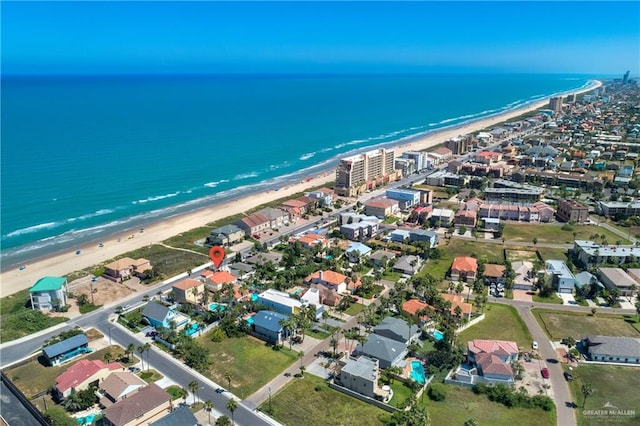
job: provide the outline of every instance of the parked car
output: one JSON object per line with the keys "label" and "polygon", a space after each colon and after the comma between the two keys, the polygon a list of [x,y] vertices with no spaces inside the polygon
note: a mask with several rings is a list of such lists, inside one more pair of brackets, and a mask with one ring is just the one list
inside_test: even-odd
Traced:
{"label": "parked car", "polygon": [[535,341],[533,341],[532,346],[532,348],[537,350],[538,348],[538,343]]}
{"label": "parked car", "polygon": [[158,335],[159,333],[156,331],[151,331],[147,332],[145,336],[148,337],[154,337]]}
{"label": "parked car", "polygon": [[572,374],[570,372],[566,371],[563,374],[566,381],[572,381],[573,379]]}
{"label": "parked car", "polygon": [[216,388],[215,391],[215,392],[220,394],[225,392],[225,390],[224,389],[219,387],[220,388]]}
{"label": "parked car", "polygon": [[129,369],[131,373],[138,373],[142,370],[138,367],[130,367]]}
{"label": "parked car", "polygon": [[546,367],[542,369],[541,372],[543,378],[547,379],[551,376],[550,375],[548,368],[546,368]]}

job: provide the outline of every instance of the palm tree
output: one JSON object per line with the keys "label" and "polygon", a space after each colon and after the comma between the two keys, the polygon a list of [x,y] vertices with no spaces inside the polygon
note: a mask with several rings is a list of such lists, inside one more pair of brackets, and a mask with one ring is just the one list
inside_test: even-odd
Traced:
{"label": "palm tree", "polygon": [[129,361],[131,361],[132,356],[136,349],[134,343],[130,343],[127,347],[125,351],[128,357]]}
{"label": "palm tree", "polygon": [[210,424],[210,414],[214,406],[213,402],[210,400],[208,400],[204,402],[204,409],[208,414],[208,424]]}
{"label": "palm tree", "polygon": [[225,380],[227,380],[228,384],[228,390],[231,391],[231,385],[232,375],[227,370],[224,375]]}
{"label": "palm tree", "polygon": [[217,426],[227,426],[231,425],[231,420],[226,416],[222,416],[218,418],[215,424]]}
{"label": "palm tree", "polygon": [[109,363],[110,363],[113,358],[113,356],[110,352],[106,352],[103,357],[104,362],[108,364]]}
{"label": "palm tree", "polygon": [[581,392],[582,392],[584,398],[582,407],[584,408],[585,406],[587,397],[591,395],[593,393],[593,389],[591,385],[588,383],[584,383],[581,388]]}
{"label": "palm tree", "polygon": [[185,405],[188,397],[188,391],[183,386],[180,390],[180,395],[183,400],[183,401]]}
{"label": "palm tree", "polygon": [[238,406],[237,402],[232,398],[231,398],[227,401],[226,408],[231,412],[232,420],[232,424],[234,424],[234,413]]}
{"label": "palm tree", "polygon": [[[334,333],[332,333],[330,339],[330,344],[333,349],[333,354],[335,358],[337,352],[337,348],[339,344],[339,337]],[[638,306],[640,306],[640,302],[639,301]]]}
{"label": "palm tree", "polygon": [[151,344],[149,343],[145,343],[143,346],[144,351],[146,352],[147,358],[147,371],[149,371],[149,351],[151,348]]}
{"label": "palm tree", "polygon": [[298,357],[300,361],[300,365],[301,375],[302,377],[304,374],[304,368],[303,361],[304,353],[302,350],[298,352]]}
{"label": "palm tree", "polygon": [[145,350],[144,345],[141,345],[137,347],[137,351],[140,355],[141,363],[143,371],[144,369],[144,359],[143,355]]}
{"label": "palm tree", "polygon": [[195,379],[188,384],[189,391],[190,390],[193,394],[193,402],[195,405],[197,398],[197,392],[199,384],[198,383]]}

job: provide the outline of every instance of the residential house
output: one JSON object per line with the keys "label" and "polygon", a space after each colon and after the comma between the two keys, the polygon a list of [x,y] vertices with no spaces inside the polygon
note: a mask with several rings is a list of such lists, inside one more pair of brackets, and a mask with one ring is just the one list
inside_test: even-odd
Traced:
{"label": "residential house", "polygon": [[377,217],[378,218],[383,219],[388,216],[393,216],[400,212],[399,201],[387,198],[380,198],[364,202],[365,210],[365,214]]}
{"label": "residential house", "polygon": [[276,265],[279,264],[283,256],[282,253],[276,252],[267,252],[265,253],[259,253],[253,256],[246,258],[245,262],[252,265],[263,264],[268,263],[266,262],[271,262]]}
{"label": "residential house", "polygon": [[372,250],[372,249],[364,244],[357,242],[352,242],[349,246],[345,253],[350,263],[359,263],[366,260],[369,256]]}
{"label": "residential house", "polygon": [[516,343],[512,341],[490,340],[475,339],[467,343],[467,360],[469,364],[476,367],[480,376],[489,384],[505,383],[503,384],[513,385],[514,379],[511,362],[518,360],[518,347]]}
{"label": "residential house", "polygon": [[88,347],[88,340],[85,334],[78,334],[62,341],[51,345],[45,346],[43,349],[43,354],[46,360],[50,365],[54,366],[58,365],[75,357],[92,351]]}
{"label": "residential house", "polygon": [[256,313],[253,317],[253,322],[252,327],[254,332],[262,339],[273,345],[281,345],[286,337],[286,329],[281,325],[281,321],[286,320],[289,316],[276,312],[263,310]]}
{"label": "residential house", "polygon": [[620,268],[598,268],[598,276],[601,282],[611,291],[618,291],[620,295],[628,297],[633,296],[633,289],[637,287],[637,282],[626,272]]}
{"label": "residential house", "polygon": [[577,258],[586,266],[597,266],[601,264],[614,264],[623,265],[627,263],[636,263],[640,257],[640,247],[632,246],[622,246],[604,245],[588,240],[574,240],[574,252]]}
{"label": "residential house", "polygon": [[29,290],[32,310],[52,310],[58,307],[63,307],[67,305],[67,279],[63,277],[57,277],[47,276],[39,279]]}
{"label": "residential house", "polygon": [[206,280],[207,287],[214,291],[222,289],[225,284],[234,284],[237,282],[237,278],[229,272],[224,270],[219,270],[207,275]]}
{"label": "residential house", "polygon": [[438,236],[436,232],[428,230],[418,229],[414,229],[409,231],[409,241],[412,242],[423,241],[429,243],[430,248],[435,248],[438,243]]}
{"label": "residential house", "polygon": [[184,405],[176,408],[167,415],[154,422],[149,424],[149,426],[198,426],[199,424],[197,419],[188,406]]}
{"label": "residential house", "polygon": [[254,213],[240,219],[234,223],[235,225],[243,230],[247,236],[253,236],[258,235],[262,232],[269,230],[271,226],[271,222],[269,218],[261,214]]}
{"label": "residential house", "polygon": [[386,199],[394,200],[398,202],[399,209],[403,210],[407,209],[412,208],[419,205],[421,196],[420,192],[415,190],[400,188],[396,188],[392,189],[388,189],[386,192]]}
{"label": "residential house", "polygon": [[330,247],[330,239],[326,238],[325,236],[312,233],[308,233],[298,237],[294,236],[290,237],[289,241],[290,245],[292,243],[299,242],[303,246],[308,249],[312,249],[316,247],[322,248],[322,249]]}
{"label": "residential house", "polygon": [[381,390],[378,385],[379,377],[379,363],[377,359],[366,357],[368,356],[360,356],[360,357],[347,359],[341,369],[336,381],[342,386],[353,391],[372,398],[383,395]]}
{"label": "residential house", "polygon": [[114,404],[103,411],[103,422],[105,426],[136,426],[147,425],[159,419],[168,414],[171,410],[172,404],[170,395],[156,384],[152,383],[145,387],[140,389],[134,394]]}
{"label": "residential house", "polygon": [[195,279],[187,278],[177,283],[172,286],[173,296],[174,300],[179,303],[186,303],[197,304],[199,303],[204,292],[204,283]]}
{"label": "residential house", "polygon": [[478,266],[477,259],[466,256],[454,258],[451,269],[450,276],[451,281],[462,281],[467,282],[475,280],[477,276]]}
{"label": "residential house", "polygon": [[524,290],[529,291],[533,291],[534,277],[534,266],[533,262],[527,261],[517,261],[512,263],[512,268],[515,274],[514,283],[514,289]]}
{"label": "residential house", "polygon": [[604,285],[600,282],[596,276],[587,271],[583,271],[575,275],[575,286],[585,294],[585,286],[590,289],[590,287],[595,285],[603,289]]}
{"label": "residential house", "polygon": [[123,371],[114,371],[106,377],[103,381],[99,383],[99,392],[103,395],[100,401],[100,405],[105,408],[110,406],[117,402],[122,400],[135,393],[141,388],[146,386],[148,384],[139,377],[129,372]]}
{"label": "residential house", "polygon": [[564,262],[560,260],[546,260],[546,273],[550,276],[552,285],[558,293],[573,293],[575,285],[575,277],[573,274]]}
{"label": "residential house", "polygon": [[379,226],[377,222],[369,221],[361,221],[352,223],[344,224],[340,226],[340,232],[344,235],[346,239],[353,241],[363,241],[368,239],[374,236],[378,231]]}
{"label": "residential house", "polygon": [[386,264],[396,258],[396,253],[383,250],[377,250],[368,257],[377,268]]}
{"label": "residential house", "polygon": [[128,257],[124,257],[110,263],[105,266],[105,271],[102,276],[115,282],[121,282],[129,279],[133,276],[140,275],[147,271],[152,269],[152,267],[149,260],[143,258],[135,259],[135,260]]}
{"label": "residential house", "polygon": [[588,206],[575,200],[569,199],[561,199],[557,201],[556,217],[559,221],[566,222],[572,221],[578,223],[588,222],[589,218]]}
{"label": "residential house", "polygon": [[428,316],[422,312],[426,310],[426,309],[430,309],[429,305],[417,299],[409,299],[403,303],[402,307],[402,311],[410,316],[421,326],[425,325],[429,320]]}
{"label": "residential house", "polygon": [[319,299],[320,303],[325,306],[334,307],[338,306],[340,302],[344,296],[340,294],[335,291],[328,289],[322,285],[316,284],[311,284],[309,291],[314,290],[318,291]]}
{"label": "residential house", "polygon": [[326,271],[321,270],[314,273],[307,277],[305,281],[309,284],[318,284],[322,285],[328,289],[335,291],[339,293],[344,293],[347,289],[346,276],[337,272],[328,270]]}
{"label": "residential house", "polygon": [[392,242],[403,243],[407,243],[409,242],[410,234],[409,230],[403,229],[395,229],[388,234],[389,238]]}
{"label": "residential house", "polygon": [[229,265],[228,266],[229,271],[235,278],[240,280],[244,280],[248,278],[253,275],[255,271],[253,266],[247,263],[240,262],[236,262]]}
{"label": "residential house", "polygon": [[437,208],[433,210],[431,217],[431,224],[438,227],[447,227],[453,222],[455,214],[453,210],[447,209],[441,209]]}
{"label": "residential house", "polygon": [[590,360],[595,361],[618,363],[640,364],[640,338],[617,337],[594,335],[588,335],[582,339],[583,346],[586,350]]}
{"label": "residential house", "polygon": [[283,210],[269,207],[256,211],[256,213],[262,215],[267,218],[270,222],[270,229],[277,229],[282,227],[289,223],[290,217],[289,213]]}
{"label": "residential house", "polygon": [[299,217],[308,213],[317,207],[318,201],[317,199],[310,197],[303,196],[296,199],[284,201],[281,206],[282,209],[288,212],[291,218],[295,218]]}
{"label": "residential house", "polygon": [[336,198],[335,193],[332,189],[326,188],[321,188],[307,194],[306,195],[319,201],[320,206],[324,207],[328,207],[332,206],[335,199]]}
{"label": "residential house", "polygon": [[98,387],[99,384],[113,372],[117,371],[124,372],[124,367],[119,363],[115,362],[107,364],[101,360],[80,360],[72,365],[63,373],[58,376],[54,387],[54,394],[56,399],[60,400],[69,396],[72,392],[86,390],[93,386]]}
{"label": "residential house", "polygon": [[302,307],[302,303],[297,299],[291,298],[287,293],[273,289],[268,289],[258,295],[257,303],[284,315],[289,316],[298,313]]}
{"label": "residential house", "polygon": [[400,273],[408,275],[413,275],[419,271],[421,267],[421,261],[418,256],[410,255],[406,255],[399,258],[393,266],[394,271],[400,272]]}
{"label": "residential house", "polygon": [[489,284],[505,284],[505,276],[506,268],[504,265],[494,264],[484,264],[484,270],[483,275]]}
{"label": "residential house", "polygon": [[151,300],[145,307],[142,314],[149,322],[152,327],[159,327],[170,328],[175,324],[176,329],[180,329],[186,325],[190,321],[189,317],[168,307]]}
{"label": "residential house", "polygon": [[451,302],[450,313],[452,316],[456,316],[456,308],[460,307],[461,315],[461,319],[468,321],[470,321],[473,308],[473,304],[464,302],[464,298],[462,295],[454,294],[448,294],[444,293],[439,295],[446,301]]}
{"label": "residential house", "polygon": [[414,324],[410,324],[402,319],[394,317],[385,317],[378,325],[373,328],[373,333],[407,345],[419,338],[421,333],[419,327]]}
{"label": "residential house", "polygon": [[214,245],[229,246],[241,241],[245,236],[245,231],[239,227],[233,224],[229,224],[212,230],[206,241],[207,245]]}
{"label": "residential house", "polygon": [[468,210],[461,210],[456,212],[454,218],[454,224],[459,226],[463,226],[473,228],[476,226],[477,220],[477,212]]}
{"label": "residential house", "polygon": [[356,355],[363,355],[378,360],[380,369],[385,369],[391,366],[399,366],[407,354],[408,352],[406,344],[398,341],[375,333],[371,333],[363,344],[359,343],[354,351]]}

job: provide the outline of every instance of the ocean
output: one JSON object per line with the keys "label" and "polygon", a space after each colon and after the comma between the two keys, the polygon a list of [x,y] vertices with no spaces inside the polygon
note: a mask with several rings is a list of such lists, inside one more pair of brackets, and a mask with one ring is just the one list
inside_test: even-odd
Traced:
{"label": "ocean", "polygon": [[334,167],[340,156],[509,110],[549,95],[583,87],[592,76],[558,75],[459,75],[232,75],[21,77],[2,77],[1,168],[1,260],[4,267],[64,249],[169,216],[252,192],[280,187]]}

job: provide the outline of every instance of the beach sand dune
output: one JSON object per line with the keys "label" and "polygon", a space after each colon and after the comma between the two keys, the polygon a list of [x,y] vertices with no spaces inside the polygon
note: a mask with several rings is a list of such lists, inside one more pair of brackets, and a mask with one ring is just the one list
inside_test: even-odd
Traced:
{"label": "beach sand dune", "polygon": [[[105,246],[99,247],[97,242],[76,248],[82,252],[78,254],[74,250],[27,262],[24,270],[16,268],[4,271],[0,274],[0,296],[4,297],[31,286],[42,276],[62,276],[72,272],[85,269],[118,256],[128,251],[163,241],[175,235],[220,219],[247,211],[259,205],[303,191],[308,188],[322,185],[335,180],[335,174],[331,172],[324,172],[311,179],[292,184],[277,191],[268,191],[252,194],[245,197],[195,211],[157,222],[145,225],[143,234],[135,230],[117,234],[102,240]],[[486,129],[530,111],[545,107],[548,103],[548,98],[520,108],[470,123],[462,127],[435,132],[423,138],[397,145],[404,151],[415,150],[424,150],[439,144],[453,137]],[[596,80],[590,87],[572,93],[580,93],[594,90],[603,84]],[[132,234],[134,238],[127,238]]]}

